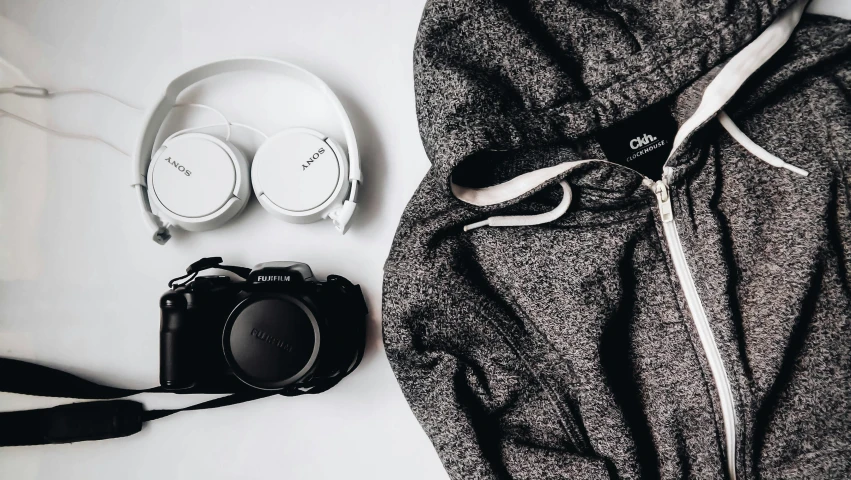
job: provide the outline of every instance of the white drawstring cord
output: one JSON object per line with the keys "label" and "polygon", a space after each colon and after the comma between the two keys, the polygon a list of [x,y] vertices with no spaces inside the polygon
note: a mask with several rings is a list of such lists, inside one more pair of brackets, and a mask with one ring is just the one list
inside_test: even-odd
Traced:
{"label": "white drawstring cord", "polygon": [[[491,205],[505,200],[504,196],[513,197],[521,194],[551,178],[550,174],[565,171],[574,165],[563,164],[555,167],[551,167],[519,176],[499,186],[486,189],[467,189],[453,185],[453,192],[458,198],[476,205]],[[512,226],[526,226],[537,225],[554,221],[566,213],[572,200],[572,192],[566,181],[562,180],[560,184],[564,191],[564,196],[560,204],[554,210],[542,214],[523,216],[496,216],[464,226],[464,232],[487,226],[497,227]],[[771,154],[747,137],[724,111],[719,111],[718,117],[721,124],[733,138],[737,142],[753,155],[772,166],[782,168],[803,176],[808,176],[808,171],[790,164]]]}
{"label": "white drawstring cord", "polygon": [[498,227],[513,226],[526,226],[537,225],[551,222],[556,220],[566,213],[570,205],[572,198],[572,192],[567,182],[563,180],[559,182],[563,190],[563,196],[562,200],[553,210],[541,214],[531,215],[505,216],[498,216],[490,217],[485,220],[473,223],[465,226],[463,231],[467,231],[486,226]]}
{"label": "white drawstring cord", "polygon": [[[466,189],[453,185],[453,192],[458,198],[477,205],[485,205],[497,203],[506,193],[515,196],[523,193],[547,180],[548,174],[555,168],[561,171],[570,168],[563,164],[556,167],[551,167],[519,176],[499,186],[486,189]],[[564,191],[564,196],[560,204],[554,210],[542,214],[523,216],[496,216],[464,226],[464,232],[487,226],[499,227],[510,226],[530,226],[551,222],[561,217],[568,209],[572,199],[572,192],[566,181],[562,180],[560,184]],[[794,173],[804,176],[808,176],[808,171],[790,164],[771,154],[747,137],[724,111],[719,111],[718,116],[719,121],[733,139],[741,145],[749,152],[761,160],[772,166],[786,169]],[[497,195],[497,200],[487,197],[488,201],[478,201],[488,195]]]}
{"label": "white drawstring cord", "polygon": [[790,164],[768,152],[749,138],[739,129],[728,115],[723,111],[719,111],[718,116],[719,122],[732,137],[737,142],[749,152],[766,163],[775,167],[782,168],[803,176],[808,176],[808,172],[805,170]]}

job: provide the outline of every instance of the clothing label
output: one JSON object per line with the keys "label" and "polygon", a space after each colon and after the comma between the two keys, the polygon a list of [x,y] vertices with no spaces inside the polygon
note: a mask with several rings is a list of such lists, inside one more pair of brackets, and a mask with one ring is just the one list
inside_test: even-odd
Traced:
{"label": "clothing label", "polygon": [[668,104],[657,104],[631,117],[600,132],[596,137],[609,161],[629,167],[652,179],[657,180],[661,179],[662,168],[672,148],[672,143],[677,131],[677,124],[672,115]]}

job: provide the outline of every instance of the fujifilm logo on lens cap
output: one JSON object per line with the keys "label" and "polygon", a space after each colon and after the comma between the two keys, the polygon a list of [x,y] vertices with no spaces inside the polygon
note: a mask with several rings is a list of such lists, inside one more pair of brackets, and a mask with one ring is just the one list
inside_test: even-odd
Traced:
{"label": "fujifilm logo on lens cap", "polygon": [[259,389],[280,389],[303,378],[313,367],[318,355],[321,339],[319,325],[311,309],[299,299],[283,293],[271,293],[244,299],[231,313],[225,324],[222,346],[226,361],[236,376],[245,383]]}
{"label": "fujifilm logo on lens cap", "polygon": [[258,339],[283,350],[289,352],[293,352],[293,346],[282,340],[277,338],[270,334],[257,328],[253,328],[250,333],[250,335]]}

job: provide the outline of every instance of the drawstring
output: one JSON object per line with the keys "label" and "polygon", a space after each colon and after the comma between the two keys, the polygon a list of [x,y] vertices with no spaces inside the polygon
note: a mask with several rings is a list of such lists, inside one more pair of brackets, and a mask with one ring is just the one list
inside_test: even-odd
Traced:
{"label": "drawstring", "polygon": [[790,164],[768,152],[750,139],[739,129],[728,115],[723,111],[718,113],[718,118],[721,124],[725,129],[733,138],[737,142],[748,151],[752,154],[768,164],[779,168],[783,168],[800,175],[804,176],[808,176],[808,172],[796,166]]}
{"label": "drawstring", "polygon": [[[531,191],[549,181],[570,171],[580,165],[594,160],[587,159],[571,161],[525,173],[497,185],[481,188],[470,188],[451,182],[451,189],[456,198],[469,204],[480,206],[494,205],[514,199]],[[501,227],[506,226],[529,226],[547,223],[558,219],[566,213],[572,200],[572,192],[566,180],[562,179],[559,183],[563,190],[563,197],[560,203],[552,210],[541,214],[510,216],[496,216],[464,226],[464,232],[485,226]]]}
{"label": "drawstring", "polygon": [[[561,174],[590,159],[576,162],[568,162],[521,175],[503,184],[483,189],[469,189],[452,184],[453,193],[460,199],[475,205],[492,205],[520,195],[536,187],[557,175]],[[464,226],[464,232],[487,226],[498,227],[538,225],[555,221],[566,213],[572,200],[572,192],[567,182],[563,180],[559,182],[564,192],[562,200],[553,210],[540,214],[531,215],[495,216]],[[801,176],[809,176],[807,171],[784,161],[763,149],[744,134],[724,111],[719,111],[718,116],[719,121],[732,138],[753,155],[772,166],[786,169]]]}
{"label": "drawstring", "polygon": [[[800,175],[807,176],[807,171],[790,164],[771,154],[748,138],[721,109],[752,74],[779,50],[789,39],[809,0],[797,0],[794,5],[786,11],[756,39],[735,55],[710,83],[704,91],[701,101],[693,115],[679,128],[673,142],[669,158],[676,154],[680,145],[701,125],[717,113],[719,121],[733,139],[753,155],[772,166],[783,168]],[[528,172],[501,184],[484,188],[468,188],[451,183],[452,193],[460,200],[476,206],[494,205],[517,197],[589,160],[579,160]],[[558,206],[548,213],[526,216],[497,216],[465,226],[465,231],[485,226],[525,226],[542,224],[556,220],[566,212],[571,202],[572,192],[565,180],[559,182],[564,191],[564,197]],[[731,477],[735,478],[735,470],[733,466]]]}
{"label": "drawstring", "polygon": [[541,214],[529,215],[505,216],[498,216],[490,217],[485,220],[473,223],[465,226],[464,231],[468,231],[485,226],[499,227],[512,226],[526,226],[537,225],[551,222],[556,220],[566,213],[572,200],[572,192],[567,182],[563,180],[559,182],[563,190],[563,197],[560,203],[553,210]]}

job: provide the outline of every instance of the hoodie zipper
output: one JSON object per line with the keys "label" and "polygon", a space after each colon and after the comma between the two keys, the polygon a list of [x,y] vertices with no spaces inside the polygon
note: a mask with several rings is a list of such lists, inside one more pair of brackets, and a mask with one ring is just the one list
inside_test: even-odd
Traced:
{"label": "hoodie zipper", "polygon": [[651,188],[656,196],[664,233],[674,267],[685,297],[712,375],[719,396],[724,429],[728,476],[732,480],[736,480],[736,419],[734,399],[731,385],[704,308],[701,301],[685,256],[674,218],[669,190],[665,175],[663,179],[655,182],[645,178],[645,184]]}

